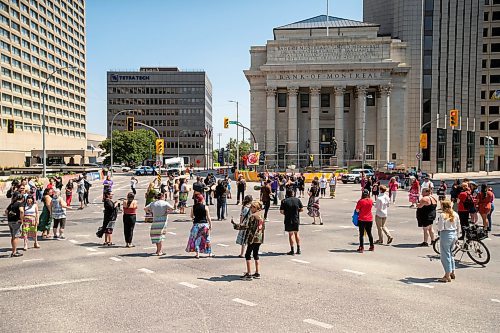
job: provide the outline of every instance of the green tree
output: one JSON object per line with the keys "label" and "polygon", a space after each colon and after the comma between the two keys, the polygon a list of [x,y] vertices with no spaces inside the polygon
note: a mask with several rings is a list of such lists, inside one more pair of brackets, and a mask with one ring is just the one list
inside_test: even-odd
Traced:
{"label": "green tree", "polygon": [[[141,129],[140,130],[130,131],[121,131],[117,130],[113,131],[113,163],[118,164],[124,164],[128,166],[139,165],[152,154],[155,152],[155,144],[156,136],[152,131]],[[108,156],[104,160],[104,164],[110,164],[110,139],[108,138],[101,143],[99,147],[104,150],[104,154]]]}
{"label": "green tree", "polygon": [[[231,164],[235,162],[236,160],[236,140],[231,138],[229,142],[226,146],[226,150],[230,151],[229,152],[229,163]],[[240,141],[239,145],[240,165],[242,162],[241,157],[246,154],[250,153],[252,150],[252,146],[250,142],[244,141]]]}

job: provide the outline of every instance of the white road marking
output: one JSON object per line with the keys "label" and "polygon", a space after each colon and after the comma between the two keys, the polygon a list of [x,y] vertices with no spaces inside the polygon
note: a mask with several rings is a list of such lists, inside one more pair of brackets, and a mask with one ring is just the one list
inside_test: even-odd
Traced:
{"label": "white road marking", "polygon": [[88,256],[93,255],[98,255],[105,254],[105,252],[92,252],[87,254]]}
{"label": "white road marking", "polygon": [[229,245],[220,243],[219,243],[215,245],[223,247],[229,247]]}
{"label": "white road marking", "polygon": [[119,262],[123,260],[122,259],[115,257],[111,257],[108,259],[115,261],[115,262]]}
{"label": "white road marking", "polygon": [[415,285],[417,286],[431,289],[435,287],[434,286],[422,283],[406,282],[411,285]]}
{"label": "white road marking", "polygon": [[275,235],[280,236],[286,235],[284,233],[280,233]]}
{"label": "white road marking", "polygon": [[231,300],[233,301],[244,305],[251,306],[256,306],[257,304],[241,299],[237,298],[233,299]]}
{"label": "white road marking", "polygon": [[91,252],[97,252],[98,250],[93,248],[87,247],[86,246],[86,250],[87,250]]}
{"label": "white road marking", "polygon": [[495,302],[500,303],[500,300],[498,299],[491,299],[492,302]]}
{"label": "white road marking", "polygon": [[296,259],[292,259],[290,260],[298,263],[309,264],[310,262],[302,260]]}
{"label": "white road marking", "polygon": [[180,282],[179,284],[192,289],[198,288],[198,286],[187,282]]}
{"label": "white road marking", "polygon": [[9,291],[26,290],[45,287],[61,285],[79,283],[94,281],[98,280],[94,278],[85,278],[87,279],[68,280],[39,284],[20,286],[8,287],[0,288],[0,291]]}
{"label": "white road marking", "polygon": [[140,271],[144,273],[150,274],[154,273],[154,271],[144,268],[139,269],[137,270]]}
{"label": "white road marking", "polygon": [[25,262],[30,262],[37,261],[41,261],[45,260],[42,258],[38,258],[40,259],[26,259],[22,261]]}
{"label": "white road marking", "polygon": [[145,250],[154,249],[158,248],[156,246],[152,246],[150,247],[146,247],[142,248]]}
{"label": "white road marking", "polygon": [[321,327],[326,329],[330,329],[334,327],[333,326],[329,324],[318,321],[311,319],[306,319],[302,321],[304,322],[313,325]]}
{"label": "white road marking", "polygon": [[346,272],[358,275],[365,275],[366,273],[358,271],[347,269],[343,269],[344,272]]}
{"label": "white road marking", "polygon": [[80,243],[76,240],[71,239],[71,240],[68,241],[74,244],[76,244]]}
{"label": "white road marking", "polygon": [[168,234],[173,235],[178,235],[176,233],[172,232],[167,232]]}
{"label": "white road marking", "polygon": [[354,224],[353,226],[338,226],[341,228],[346,229],[355,228]]}

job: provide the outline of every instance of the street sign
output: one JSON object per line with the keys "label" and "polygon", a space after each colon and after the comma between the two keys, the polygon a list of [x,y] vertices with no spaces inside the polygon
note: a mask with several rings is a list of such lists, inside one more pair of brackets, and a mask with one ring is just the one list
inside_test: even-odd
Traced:
{"label": "street sign", "polygon": [[157,167],[161,167],[162,165],[162,161],[161,160],[157,160],[155,163],[155,164]]}
{"label": "street sign", "polygon": [[420,160],[422,156],[421,153],[417,153],[416,155],[416,159]]}
{"label": "street sign", "polygon": [[260,156],[260,152],[254,152],[256,153],[252,153],[248,154],[247,161],[247,165],[259,165]]}
{"label": "street sign", "polygon": [[421,133],[420,136],[420,148],[423,149],[427,149],[428,138],[427,137],[427,133]]}
{"label": "street sign", "polygon": [[237,123],[237,121],[229,121],[229,125],[230,124],[236,125]]}
{"label": "street sign", "polygon": [[254,144],[253,150],[254,148],[254,151],[258,151],[258,144],[256,141]]}
{"label": "street sign", "polygon": [[393,162],[388,162],[387,165],[387,169],[390,170],[394,169],[395,167],[395,163]]}

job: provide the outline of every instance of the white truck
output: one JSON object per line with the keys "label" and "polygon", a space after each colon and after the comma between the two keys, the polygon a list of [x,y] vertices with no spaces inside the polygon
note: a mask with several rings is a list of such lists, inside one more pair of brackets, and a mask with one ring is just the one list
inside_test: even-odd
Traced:
{"label": "white truck", "polygon": [[168,158],[164,160],[163,167],[166,171],[167,175],[179,176],[180,175],[184,174],[185,167],[184,163],[184,159],[181,157],[175,157],[173,158]]}

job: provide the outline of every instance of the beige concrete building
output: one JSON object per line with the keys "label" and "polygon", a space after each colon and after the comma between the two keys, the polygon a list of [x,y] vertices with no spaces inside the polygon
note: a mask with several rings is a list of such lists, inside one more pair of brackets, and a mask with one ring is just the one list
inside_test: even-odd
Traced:
{"label": "beige concrete building", "polygon": [[500,128],[500,100],[493,100],[492,96],[496,90],[500,90],[500,0],[482,0],[484,3],[483,23],[482,70],[481,107],[481,117],[480,126],[481,136],[480,140],[481,152],[481,170],[486,170],[486,156],[485,152],[486,136],[492,137],[494,146],[490,164],[490,171],[495,170],[500,170],[500,150],[499,146]]}
{"label": "beige concrete building", "polygon": [[[397,37],[407,44],[406,62],[411,68],[407,82],[407,116],[405,120],[407,124],[406,143],[408,147],[406,156],[407,164],[411,166],[416,164],[416,156],[419,149],[419,134],[421,130],[428,134],[428,148],[422,151],[422,170],[430,172],[455,172],[478,171],[480,164],[479,146],[480,138],[479,124],[480,120],[481,62],[482,55],[483,7],[486,0],[451,0],[447,1],[427,0],[364,0],[364,20],[380,24],[379,35]],[[448,115],[450,109],[458,109],[460,116],[459,127],[450,128]]]}
{"label": "beige concrete building", "polygon": [[406,44],[395,38],[379,36],[379,25],[322,15],[274,29],[274,40],[268,40],[265,46],[252,46],[250,51],[251,57],[250,69],[244,72],[250,84],[251,104],[251,127],[262,150],[266,151],[267,166],[277,165],[282,168],[291,165],[303,167],[309,164],[312,154],[314,166],[334,164],[340,166],[360,164],[364,152],[367,162],[376,167],[384,167],[389,161],[398,164],[409,164],[408,139],[407,77],[410,69],[406,63]]}
{"label": "beige concrete building", "polygon": [[[48,161],[59,161],[64,157],[69,158],[67,153],[72,151],[83,156],[87,146],[86,133],[86,93],[85,0],[0,0],[0,79],[1,83],[0,114],[0,167],[22,166],[36,160],[40,162],[42,146],[42,94],[45,84],[46,138],[46,147],[48,154]],[[9,119],[15,120],[14,133],[6,133]],[[78,163],[81,157],[75,157],[74,161]]]}

